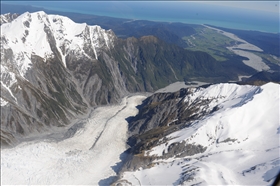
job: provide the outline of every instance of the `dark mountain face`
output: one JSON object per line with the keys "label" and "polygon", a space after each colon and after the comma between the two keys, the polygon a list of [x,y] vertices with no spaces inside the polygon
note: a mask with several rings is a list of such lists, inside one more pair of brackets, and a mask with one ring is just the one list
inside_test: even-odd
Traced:
{"label": "dark mountain face", "polygon": [[[139,38],[143,36],[150,35],[156,36],[158,38],[168,43],[175,44],[178,46],[185,48],[188,46],[185,41],[183,41],[182,37],[190,35],[195,33],[195,31],[192,27],[185,24],[177,23],[161,23],[149,21],[140,20],[137,20],[133,21],[125,21],[120,24],[114,24],[109,26],[108,28],[114,30],[115,33],[122,38],[133,37]],[[101,22],[97,19],[92,22],[99,25],[99,24],[103,25],[104,23],[105,22]]]}
{"label": "dark mountain face", "polygon": [[244,84],[257,85],[259,86],[265,84],[269,82],[280,83],[280,72],[279,70],[277,71],[262,71],[255,74],[248,78],[244,78],[239,84]]}
{"label": "dark mountain face", "polygon": [[[245,155],[248,151],[257,152],[263,147],[265,153],[273,151],[267,146],[271,145],[271,141],[275,142],[273,146],[276,146],[273,159],[267,155],[261,156],[251,156],[254,163],[258,157],[261,163],[248,164],[248,168],[243,168],[235,174],[240,176],[238,181],[245,177],[242,171],[247,172],[263,169],[257,169],[258,166],[270,166],[263,158],[268,157],[269,161],[277,159],[279,155],[278,151],[279,125],[278,111],[279,95],[279,85],[272,83],[268,83],[262,86],[257,86],[239,85],[232,83],[221,83],[203,87],[182,89],[173,93],[157,93],[147,98],[143,101],[142,105],[138,106],[139,112],[135,117],[131,117],[127,119],[129,124],[129,135],[128,144],[131,148],[125,152],[126,158],[119,173],[119,177],[112,185],[120,185],[128,183],[132,185],[139,183],[144,183],[147,179],[152,184],[162,183],[154,181],[162,178],[171,176],[176,170],[174,167],[182,167],[181,172],[173,179],[179,181],[170,181],[169,184],[175,183],[187,185],[200,184],[202,175],[215,169],[219,164],[223,166],[227,162],[233,163],[230,170],[234,170],[238,164],[244,166],[245,162],[238,163]],[[276,140],[260,143],[255,143],[256,139],[260,139],[260,134],[265,135],[262,139],[266,139],[267,135],[262,128],[268,126],[271,130],[271,136],[274,136]],[[206,171],[200,174],[202,172],[199,166],[199,162],[212,164],[213,162],[217,162]],[[275,179],[278,173],[278,166],[269,181],[265,180],[260,176],[258,183],[264,182],[268,183]],[[263,125],[272,118],[276,119]],[[252,144],[247,145],[253,137]],[[239,151],[243,156],[236,155]],[[204,164],[201,168],[209,167]],[[175,162],[181,158],[182,162]],[[256,105],[262,105],[263,107],[256,107]],[[247,129],[252,124],[255,126]],[[228,154],[232,152],[235,152],[230,156]],[[229,157],[232,160],[224,160]],[[270,104],[273,109],[269,110]],[[210,178],[206,175],[205,180]],[[239,135],[244,132],[246,135]],[[217,171],[221,171],[219,166]],[[256,175],[256,171],[251,174]],[[266,169],[263,174],[267,173]],[[257,129],[259,131],[254,134]],[[257,175],[254,179],[258,179]]]}
{"label": "dark mountain face", "polygon": [[[1,137],[3,144],[15,144],[27,136],[36,135],[41,135],[49,128],[66,126],[88,113],[90,108],[94,106],[115,103],[130,92],[142,92],[147,91],[152,92],[173,82],[177,81],[197,79],[197,80],[224,81],[237,77],[236,73],[227,73],[224,66],[206,53],[188,51],[176,45],[166,43],[154,36],[145,36],[138,38],[131,37],[126,39],[120,39],[110,30],[106,31],[97,26],[90,26],[73,24],[71,28],[66,26],[72,21],[60,16],[50,16],[42,12],[18,16],[19,21],[8,23],[25,28],[22,30],[13,30],[14,34],[9,36],[6,25],[1,34],[1,68]],[[31,45],[35,46],[39,42],[45,42],[45,48],[49,48],[42,57],[41,51],[33,52],[36,48],[27,48]],[[43,40],[37,40],[29,36],[35,27],[37,29],[36,33],[42,35]],[[18,35],[23,38],[15,38],[18,45],[13,45],[12,37]],[[74,27],[82,32],[71,35]],[[19,51],[16,46],[23,45]],[[25,67],[27,62],[29,68]]]}
{"label": "dark mountain face", "polygon": [[174,93],[158,93],[151,96],[144,100],[142,105],[139,106],[139,113],[134,117],[128,118],[129,126],[129,138],[128,143],[131,147],[131,153],[136,156],[140,154],[145,150],[149,150],[150,149],[157,144],[161,143],[159,139],[173,132],[181,129],[187,127],[191,121],[197,120],[206,115],[214,112],[220,109],[217,107],[212,108],[214,109],[209,109],[209,104],[215,101],[215,98],[211,99],[203,99],[189,100],[188,97],[192,95],[196,92],[200,90],[200,88],[188,88],[186,89],[182,89]]}

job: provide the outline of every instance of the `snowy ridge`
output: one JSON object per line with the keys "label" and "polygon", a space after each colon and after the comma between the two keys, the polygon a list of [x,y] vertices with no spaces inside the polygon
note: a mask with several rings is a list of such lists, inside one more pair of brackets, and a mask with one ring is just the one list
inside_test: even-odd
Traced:
{"label": "snowy ridge", "polygon": [[85,41],[86,28],[90,30],[90,38],[95,51],[104,46],[103,41],[106,47],[111,47],[113,41],[112,32],[106,31],[99,26],[87,26],[85,23],[81,24],[76,23],[69,19],[69,18],[57,15],[48,15],[41,11],[40,12],[30,13],[25,13],[21,15],[16,19],[10,23],[1,26],[1,37],[3,48],[5,49],[12,48],[15,58],[21,72],[22,77],[31,64],[30,58],[32,53],[43,58],[52,57],[53,52],[50,46],[47,34],[44,30],[47,26],[53,35],[54,35],[57,47],[60,51],[63,46],[67,49],[60,55],[65,56],[71,50],[80,50],[82,53]]}
{"label": "snowy ridge", "polygon": [[15,14],[8,13],[6,14],[1,14],[0,17],[0,25],[2,25],[2,24],[11,22],[13,20],[18,17],[18,14],[13,13]]}
{"label": "snowy ridge", "polygon": [[[112,47],[115,36],[111,30],[107,31],[96,25],[94,26],[89,26],[84,23],[80,24],[76,23],[69,19],[69,18],[57,15],[48,15],[41,11],[40,12],[30,13],[26,12],[13,20],[8,20],[8,18],[14,16],[9,14],[1,15],[1,20],[6,23],[1,25],[1,86],[5,89],[9,89],[17,82],[16,77],[24,78],[28,70],[33,67],[32,56],[36,55],[42,58],[46,63],[47,59],[57,57],[64,65],[66,68],[66,58],[69,53],[74,54],[78,57],[87,57],[93,59],[97,59],[101,52]],[[92,56],[86,48],[90,46],[94,52]],[[4,106],[8,102],[1,101],[1,106]],[[10,93],[10,97],[14,97],[11,90],[6,91]],[[58,55],[56,51],[60,52]]]}
{"label": "snowy ridge", "polygon": [[[269,83],[260,87],[250,86],[243,86],[232,84],[223,84],[213,85],[207,88],[200,88],[186,98],[186,100],[206,99],[215,98],[209,106],[209,110],[218,105],[219,110],[205,117],[201,120],[192,122],[191,126],[172,133],[164,138],[169,140],[157,145],[150,150],[145,152],[145,156],[159,157],[153,161],[153,166],[148,169],[139,169],[134,172],[124,172],[121,182],[130,185],[158,185],[163,184],[170,185],[175,184],[190,185],[194,184],[203,185],[229,184],[240,185],[264,185],[271,184],[280,169],[279,146],[279,84]],[[163,154],[167,154],[170,146],[183,143],[196,146],[200,145],[206,148],[204,152],[189,156],[181,157],[179,153],[168,159],[162,159]]]}
{"label": "snowy ridge", "polygon": [[3,24],[9,22],[8,18],[10,14],[1,14],[0,17],[0,23]]}
{"label": "snowy ridge", "polygon": [[220,108],[219,109],[226,107],[232,107],[241,105],[245,103],[251,99],[252,95],[256,94],[260,91],[260,87],[255,87],[247,85],[241,86],[240,86],[236,84],[220,84],[216,85],[213,85],[206,89],[201,88],[197,89],[193,88],[194,91],[193,94],[189,95],[185,98],[185,102],[189,102],[191,104],[195,103],[198,100],[202,100],[215,99],[208,106],[207,110],[209,111],[213,109],[216,105]]}

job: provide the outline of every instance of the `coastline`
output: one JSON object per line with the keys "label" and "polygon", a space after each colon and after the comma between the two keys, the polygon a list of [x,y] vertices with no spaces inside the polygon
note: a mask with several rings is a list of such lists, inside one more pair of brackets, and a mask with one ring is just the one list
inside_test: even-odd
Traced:
{"label": "coastline", "polygon": [[[76,13],[86,15],[99,16],[103,16],[115,18],[137,20],[144,20],[158,22],[193,24],[199,25],[204,24],[211,25],[219,27],[235,29],[240,30],[257,31],[269,33],[274,34],[279,32],[279,23],[275,22],[274,18],[273,16],[273,21],[270,21],[269,17],[266,18],[265,25],[261,24],[258,20],[261,16],[256,14],[250,19],[246,18],[240,22],[235,21],[234,15],[239,13],[229,12],[232,15],[225,15],[221,13],[221,16],[214,15],[209,17],[209,12],[201,13],[204,15],[194,14],[193,13],[198,10],[194,10],[188,7],[172,7],[180,10],[172,12],[168,12],[168,16],[161,16],[166,8],[165,6],[161,7],[153,13],[151,13],[152,7],[156,7],[155,5],[147,9],[147,14],[143,14],[136,5],[132,5],[130,2],[130,6],[124,7],[118,4],[116,4],[122,11],[115,8],[114,11],[109,11],[109,8],[96,9],[94,6],[91,11],[88,7],[76,6],[61,6],[61,4],[57,4],[60,6],[55,6],[41,5],[38,3],[26,3],[22,2],[18,3],[13,3],[6,1],[0,4],[25,6],[28,5],[32,7],[48,11],[52,11],[68,13]],[[187,10],[191,9],[191,13],[183,13],[183,9]],[[219,17],[223,17],[223,19],[219,19]]]}

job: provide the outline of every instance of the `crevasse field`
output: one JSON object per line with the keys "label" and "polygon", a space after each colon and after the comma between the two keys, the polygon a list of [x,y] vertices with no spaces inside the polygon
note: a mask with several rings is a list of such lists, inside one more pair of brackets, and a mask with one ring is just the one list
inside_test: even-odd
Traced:
{"label": "crevasse field", "polygon": [[[247,85],[225,84],[218,84],[205,88],[198,89],[193,93],[186,96],[185,101],[194,102],[198,99],[215,99],[209,105],[209,110],[218,105],[219,110],[199,120],[192,122],[190,126],[167,135],[168,142],[160,144],[145,152],[144,156],[155,156],[159,158],[153,161],[153,166],[146,169],[140,168],[132,172],[128,171],[122,173],[120,179],[124,185],[189,185],[193,184],[204,185],[268,185],[272,183],[280,169],[279,146],[279,84],[269,83],[260,87]],[[41,185],[45,184],[52,185],[93,185],[110,183],[112,176],[116,176],[115,169],[121,161],[120,156],[127,148],[126,144],[127,136],[127,125],[126,118],[137,114],[137,107],[146,96],[137,96],[125,97],[119,105],[96,108],[85,125],[76,132],[74,136],[58,142],[49,140],[23,143],[12,149],[3,149],[1,153],[1,185],[13,185],[17,184],[32,185]],[[167,153],[170,145],[180,142],[187,142],[187,144],[200,145],[207,148],[205,152],[183,157],[173,157],[166,159],[161,158],[163,153]]]}
{"label": "crevasse field", "polygon": [[127,130],[127,123],[125,119],[130,116],[136,115],[138,111],[135,106],[140,104],[145,97],[143,96],[134,96],[130,97],[125,97],[119,105],[102,107],[97,108],[84,126],[72,137],[59,142],[49,141],[26,142],[21,144],[15,148],[9,149],[3,149],[1,152],[1,185],[14,185],[18,184],[23,185],[57,185],[61,184],[68,185],[97,185],[100,180],[116,175],[111,166],[116,166],[120,159],[120,154],[126,150]]}

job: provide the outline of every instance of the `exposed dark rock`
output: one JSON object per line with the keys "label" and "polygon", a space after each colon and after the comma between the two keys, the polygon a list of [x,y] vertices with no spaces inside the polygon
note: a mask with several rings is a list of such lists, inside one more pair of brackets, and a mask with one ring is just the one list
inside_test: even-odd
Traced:
{"label": "exposed dark rock", "polygon": [[[97,26],[92,30],[99,36],[92,42],[88,25],[77,37],[83,38],[83,43],[79,50],[70,48],[67,38],[59,49],[50,22],[47,15],[42,13],[38,13],[37,19],[44,20],[44,29],[37,32],[45,32],[49,46],[52,52],[52,56],[39,56],[34,53],[29,56],[22,54],[15,57],[12,49],[1,47],[1,64],[16,76],[17,82],[10,88],[11,92],[1,85],[1,98],[10,104],[1,108],[1,130],[19,138],[21,142],[23,137],[35,133],[42,134],[46,127],[57,126],[61,127],[69,125],[76,118],[83,117],[91,107],[115,103],[130,92],[152,92],[173,82],[193,78],[216,78],[231,79],[220,63],[206,53],[189,51],[175,45],[171,45],[152,35],[136,38],[119,39],[111,30],[103,30]],[[197,103],[185,104],[182,97],[190,90],[182,90],[174,94],[157,94],[146,101],[135,120],[129,124],[131,134],[143,134],[151,129],[155,129],[149,133],[157,139],[164,135],[155,131],[162,131],[168,133],[177,129],[172,127],[198,118],[204,114],[203,110],[198,111]],[[16,61],[29,57],[32,63],[23,78]],[[31,15],[27,12],[23,33],[26,37],[20,38],[24,43],[29,36],[28,28],[32,22]],[[11,81],[10,73],[1,73],[1,80],[6,84]],[[1,45],[8,45],[7,39],[3,35]],[[206,108],[209,100],[198,101]],[[152,146],[156,139],[148,144]],[[93,50],[94,42],[97,47]]]}
{"label": "exposed dark rock", "polygon": [[6,13],[8,14],[4,14],[0,16],[0,25],[5,24],[3,23],[8,23],[12,21],[18,17],[20,15],[17,13]]}
{"label": "exposed dark rock", "polygon": [[30,22],[29,21],[25,21],[23,24],[28,28],[30,27]]}
{"label": "exposed dark rock", "polygon": [[[129,123],[129,134],[128,145],[130,145],[130,155],[123,167],[122,171],[133,171],[141,167],[146,167],[147,168],[153,166],[153,160],[160,159],[167,159],[173,157],[180,157],[191,156],[199,153],[203,153],[207,148],[200,145],[190,144],[186,142],[177,142],[168,145],[169,139],[166,136],[185,127],[189,127],[192,122],[218,110],[220,108],[216,107],[212,109],[209,108],[209,104],[217,98],[207,99],[195,99],[193,100],[189,98],[194,92],[199,90],[200,87],[197,88],[192,88],[182,89],[174,93],[160,93],[154,94],[143,101],[142,105],[138,106],[139,112],[135,117],[131,117],[127,119]],[[148,151],[152,149],[152,148],[162,144],[168,144],[166,151],[162,152],[162,156],[149,155]]]}
{"label": "exposed dark rock", "polygon": [[235,139],[228,138],[222,141],[218,141],[218,143],[224,143],[231,142],[235,142],[237,140]]}
{"label": "exposed dark rock", "polygon": [[157,158],[149,156],[144,156],[144,154],[140,154],[134,155],[130,154],[125,161],[125,163],[121,170],[121,172],[126,171],[135,171],[139,168],[142,167],[143,169],[148,168],[154,167],[152,166],[155,164],[151,162]]}
{"label": "exposed dark rock", "polygon": [[241,84],[248,84],[253,85],[260,86],[269,82],[274,82],[279,84],[280,82],[280,68],[278,65],[278,70],[276,71],[262,71],[255,74],[250,77],[245,79],[245,78],[240,82],[238,83]]}
{"label": "exposed dark rock", "polygon": [[174,143],[168,146],[168,151],[163,153],[163,158],[178,157],[182,157],[195,155],[196,154],[205,152],[205,151],[207,148],[200,145],[195,145],[185,143],[187,142],[182,142],[180,143]]}

